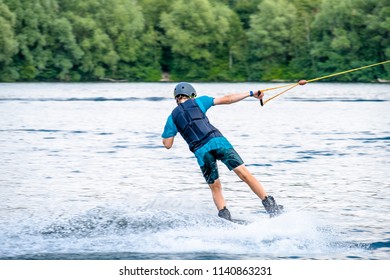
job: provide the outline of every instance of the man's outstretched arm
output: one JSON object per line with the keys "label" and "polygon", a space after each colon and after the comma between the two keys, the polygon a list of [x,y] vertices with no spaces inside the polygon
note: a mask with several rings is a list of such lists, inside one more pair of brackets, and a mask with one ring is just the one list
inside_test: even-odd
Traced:
{"label": "man's outstretched arm", "polygon": [[[230,104],[235,103],[244,99],[252,95],[248,92],[246,93],[239,93],[226,95],[222,97],[216,97],[214,100],[214,105]],[[262,99],[264,95],[264,93],[259,91],[257,91],[253,93],[253,97],[257,98],[258,99]]]}

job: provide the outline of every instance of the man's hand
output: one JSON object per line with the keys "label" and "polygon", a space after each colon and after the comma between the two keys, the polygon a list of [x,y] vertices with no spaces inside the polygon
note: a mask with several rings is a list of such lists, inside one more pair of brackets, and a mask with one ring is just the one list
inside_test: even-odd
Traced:
{"label": "man's hand", "polygon": [[174,141],[174,137],[169,137],[171,138],[163,138],[162,140],[163,144],[166,149],[170,149],[172,146]]}
{"label": "man's hand", "polygon": [[262,92],[259,90],[253,94],[254,97],[258,99],[263,99],[264,95],[264,92]]}

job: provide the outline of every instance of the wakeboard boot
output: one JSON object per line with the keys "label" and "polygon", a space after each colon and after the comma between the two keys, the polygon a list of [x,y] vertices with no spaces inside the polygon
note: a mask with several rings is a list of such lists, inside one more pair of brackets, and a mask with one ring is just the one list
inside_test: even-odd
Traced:
{"label": "wakeboard boot", "polygon": [[266,211],[270,216],[270,218],[272,218],[281,215],[284,211],[283,212],[284,207],[282,205],[278,205],[275,201],[275,199],[271,196],[267,196],[263,201],[262,199],[262,203]]}
{"label": "wakeboard boot", "polygon": [[218,215],[220,217],[225,219],[229,221],[232,221],[231,215],[229,210],[226,207],[226,205],[223,209],[219,210]]}

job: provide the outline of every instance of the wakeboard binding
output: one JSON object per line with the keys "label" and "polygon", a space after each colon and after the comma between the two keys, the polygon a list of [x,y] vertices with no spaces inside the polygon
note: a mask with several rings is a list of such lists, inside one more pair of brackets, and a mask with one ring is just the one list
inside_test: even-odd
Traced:
{"label": "wakeboard binding", "polygon": [[262,203],[266,211],[270,216],[270,218],[272,218],[280,215],[284,212],[284,208],[282,205],[278,205],[275,201],[275,199],[271,196],[267,196],[263,201],[262,199]]}

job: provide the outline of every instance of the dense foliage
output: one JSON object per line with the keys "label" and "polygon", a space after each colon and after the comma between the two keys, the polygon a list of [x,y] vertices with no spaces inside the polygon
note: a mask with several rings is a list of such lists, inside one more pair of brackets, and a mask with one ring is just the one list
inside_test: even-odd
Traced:
{"label": "dense foliage", "polygon": [[[206,81],[251,81],[308,79],[377,62],[388,60],[390,56],[390,0],[81,0],[0,0],[0,81],[89,81],[102,80],[159,81],[163,73],[168,73],[171,80]],[[390,80],[390,63],[384,65],[337,77],[341,81],[374,81],[378,79]]]}

